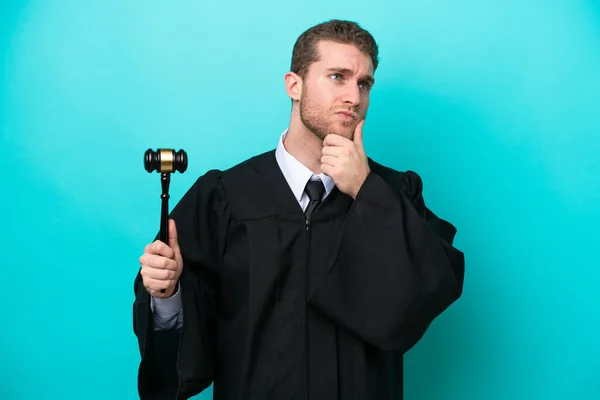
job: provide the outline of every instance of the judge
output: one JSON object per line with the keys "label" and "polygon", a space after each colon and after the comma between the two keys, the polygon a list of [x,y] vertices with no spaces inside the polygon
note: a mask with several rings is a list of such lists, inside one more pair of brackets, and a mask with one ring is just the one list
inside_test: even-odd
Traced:
{"label": "judge", "polygon": [[309,28],[295,42],[290,72],[285,75],[285,88],[292,101],[291,120],[274,150],[258,155],[224,171],[211,170],[200,176],[170,214],[168,244],[156,240],[148,245],[140,258],[141,268],[135,280],[134,327],[141,355],[137,385],[141,399],[187,399],[213,384],[214,399],[300,400],[403,399],[403,354],[418,342],[435,318],[462,295],[464,254],[452,246],[456,228],[427,208],[422,195],[422,181],[414,171],[401,172],[384,166],[367,157],[363,144],[363,128],[378,61],[378,47],[370,34],[354,22],[334,20]]}

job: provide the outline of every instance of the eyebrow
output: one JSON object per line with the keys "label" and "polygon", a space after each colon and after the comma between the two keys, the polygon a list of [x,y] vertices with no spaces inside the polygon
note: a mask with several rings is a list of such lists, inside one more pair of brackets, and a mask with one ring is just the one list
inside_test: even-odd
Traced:
{"label": "eyebrow", "polygon": [[[345,68],[335,67],[326,68],[328,72],[334,72],[342,74],[352,74],[352,70]],[[372,86],[375,82],[375,78],[374,80],[373,76],[367,74],[361,79],[367,81]]]}

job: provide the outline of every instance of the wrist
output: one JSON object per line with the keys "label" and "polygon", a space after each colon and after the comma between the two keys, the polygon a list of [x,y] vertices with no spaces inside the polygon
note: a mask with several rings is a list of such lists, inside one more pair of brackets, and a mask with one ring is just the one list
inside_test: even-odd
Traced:
{"label": "wrist", "polygon": [[355,188],[351,193],[351,196],[354,200],[357,197],[359,192],[367,178],[370,172],[370,170],[368,170],[365,175],[361,178]]}
{"label": "wrist", "polygon": [[171,287],[167,288],[164,299],[165,298],[169,298],[176,294],[179,285],[179,281],[178,281]]}

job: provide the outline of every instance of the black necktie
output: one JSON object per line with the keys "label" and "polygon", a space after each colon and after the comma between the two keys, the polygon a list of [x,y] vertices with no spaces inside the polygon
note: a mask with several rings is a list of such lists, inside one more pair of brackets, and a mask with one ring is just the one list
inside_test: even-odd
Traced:
{"label": "black necktie", "polygon": [[305,190],[310,200],[307,207],[305,211],[305,215],[307,223],[309,222],[312,214],[321,201],[325,192],[325,188],[321,180],[311,180],[306,184]]}

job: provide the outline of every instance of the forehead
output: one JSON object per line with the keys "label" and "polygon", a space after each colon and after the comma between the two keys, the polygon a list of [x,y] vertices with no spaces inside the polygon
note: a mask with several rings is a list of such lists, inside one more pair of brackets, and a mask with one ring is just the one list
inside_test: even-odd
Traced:
{"label": "forehead", "polygon": [[373,64],[369,55],[362,52],[355,46],[351,44],[344,44],[331,41],[322,40],[318,42],[317,47],[319,54],[319,61],[315,62],[315,67],[324,69],[331,68],[336,68],[349,69],[360,74],[373,74]]}

